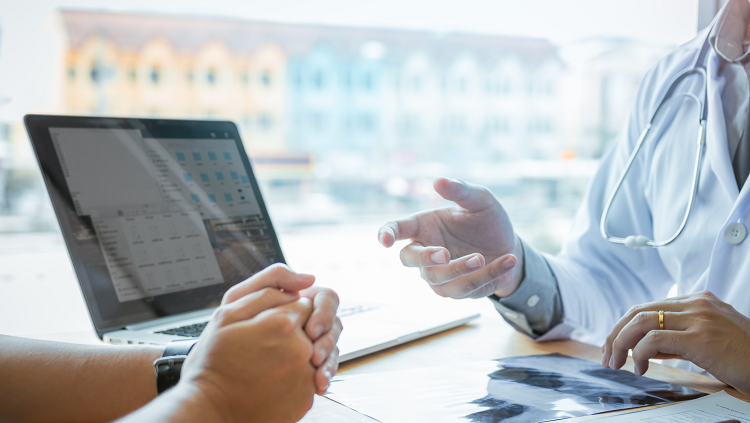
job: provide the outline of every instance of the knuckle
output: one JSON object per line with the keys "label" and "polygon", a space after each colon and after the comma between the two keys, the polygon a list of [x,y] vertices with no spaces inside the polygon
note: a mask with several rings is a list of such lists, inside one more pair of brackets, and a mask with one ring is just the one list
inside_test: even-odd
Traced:
{"label": "knuckle", "polygon": [[280,263],[276,263],[272,265],[271,265],[268,270],[269,274],[275,277],[281,277],[289,273],[290,272],[289,268],[285,265]]}
{"label": "knuckle", "polygon": [[422,268],[421,270],[422,278],[426,281],[431,285],[433,285],[437,284],[437,282],[435,276],[434,271],[431,270],[431,268]]}
{"label": "knuckle", "polygon": [[338,327],[339,331],[339,332],[343,331],[344,327],[342,320],[337,316],[338,317],[335,317],[334,323],[335,327]]}
{"label": "knuckle", "polygon": [[448,298],[449,296],[447,292],[445,292],[444,288],[440,286],[432,286],[433,291],[439,296],[444,298]]}
{"label": "knuckle", "polygon": [[633,316],[639,313],[640,311],[640,305],[633,305],[635,306],[631,306],[626,313],[626,316]]}
{"label": "knuckle", "polygon": [[403,266],[407,266],[407,261],[406,256],[407,252],[405,248],[400,251],[399,258]]}
{"label": "knuckle", "polygon": [[650,319],[649,320],[650,316],[647,314],[649,313],[642,312],[638,312],[640,313],[636,314],[633,320],[635,324],[640,326],[641,325],[648,324]]}
{"label": "knuckle", "polygon": [[660,342],[663,338],[663,331],[655,330],[651,330],[644,336],[644,340],[650,343],[656,343]]}
{"label": "knuckle", "polygon": [[266,287],[257,292],[258,297],[263,300],[270,300],[274,298],[279,292],[278,290],[272,288]]}
{"label": "knuckle", "polygon": [[229,313],[229,308],[225,306],[219,306],[214,312],[214,314],[212,320],[216,321],[221,327],[225,324],[229,317],[230,311]]}
{"label": "knuckle", "polygon": [[272,327],[273,330],[279,334],[286,335],[294,331],[294,323],[288,317],[285,313],[280,312],[278,313],[274,313],[268,318],[268,322]]}

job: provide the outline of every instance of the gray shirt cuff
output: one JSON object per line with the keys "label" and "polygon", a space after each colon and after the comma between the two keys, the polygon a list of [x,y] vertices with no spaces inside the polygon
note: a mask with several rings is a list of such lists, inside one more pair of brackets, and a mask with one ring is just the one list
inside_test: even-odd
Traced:
{"label": "gray shirt cuff", "polygon": [[556,278],[544,257],[537,251],[521,240],[524,254],[523,271],[523,276],[518,288],[511,295],[501,298],[493,294],[489,297],[495,307],[504,319],[515,328],[535,339],[543,335],[562,321],[563,313],[562,303]]}

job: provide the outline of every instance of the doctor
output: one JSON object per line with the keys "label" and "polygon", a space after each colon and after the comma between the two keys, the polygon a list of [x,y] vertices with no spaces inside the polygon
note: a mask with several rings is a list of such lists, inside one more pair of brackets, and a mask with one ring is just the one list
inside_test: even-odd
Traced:
{"label": "doctor", "polygon": [[[628,349],[632,349],[637,374],[646,373],[649,358],[682,358],[678,366],[708,373],[750,395],[750,303],[750,241],[747,237],[750,217],[750,188],[746,182],[750,169],[750,51],[750,1],[730,0],[710,27],[658,63],[644,78],[631,114],[615,145],[603,158],[561,253],[557,257],[540,253],[519,238],[502,206],[486,188],[456,180],[438,179],[434,185],[437,192],[456,206],[428,211],[384,224],[378,232],[380,242],[388,248],[398,240],[412,240],[399,255],[405,266],[419,268],[422,276],[438,295],[456,298],[489,298],[500,313],[513,327],[540,341],[571,337],[592,343],[603,343],[603,365],[618,369],[624,364]],[[677,284],[679,297],[663,300],[672,285]]]}

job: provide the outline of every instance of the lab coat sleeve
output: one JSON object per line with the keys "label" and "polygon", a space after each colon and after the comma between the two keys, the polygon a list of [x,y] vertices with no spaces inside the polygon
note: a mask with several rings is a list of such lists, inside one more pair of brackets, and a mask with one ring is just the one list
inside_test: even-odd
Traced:
{"label": "lab coat sleeve", "polygon": [[539,338],[562,321],[563,310],[556,279],[544,257],[537,251],[522,240],[523,253],[523,276],[518,288],[511,295],[501,298],[493,294],[488,297],[502,317],[512,326],[533,339]]}
{"label": "lab coat sleeve", "polygon": [[[690,56],[677,52],[663,60],[647,74],[640,86],[634,107],[625,126],[609,151],[605,154],[597,171],[593,177],[582,206],[577,213],[570,233],[559,256],[544,255],[556,279],[564,312],[563,321],[538,339],[547,340],[570,337],[581,341],[600,345],[617,322],[631,306],[664,298],[675,282],[665,268],[655,248],[632,250],[622,245],[607,242],[600,233],[599,224],[606,201],[614,187],[637,141],[658,103],[662,91],[675,72],[683,69],[682,62]],[[614,236],[644,235],[653,240],[652,222],[649,204],[644,193],[649,163],[648,153],[645,147],[636,159],[612,206],[608,220],[608,231]]]}

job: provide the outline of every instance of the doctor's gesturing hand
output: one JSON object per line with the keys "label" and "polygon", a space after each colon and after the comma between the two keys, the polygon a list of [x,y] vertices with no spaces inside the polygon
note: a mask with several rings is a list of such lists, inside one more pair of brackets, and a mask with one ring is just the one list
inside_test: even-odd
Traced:
{"label": "doctor's gesturing hand", "polygon": [[[744,394],[750,394],[750,320],[709,292],[703,291],[684,296],[667,299],[632,307],[615,326],[602,348],[604,355],[601,364],[617,370],[624,365],[628,356],[628,350],[632,348],[636,374],[641,375],[647,372],[650,358],[665,359],[678,358],[688,360],[707,371],[718,379],[732,386]],[[663,331],[659,325],[659,311],[663,311]]]}
{"label": "doctor's gesturing hand", "polygon": [[380,228],[378,234],[380,243],[389,248],[398,240],[410,239],[411,243],[401,250],[400,259],[405,266],[419,268],[422,276],[439,296],[455,298],[481,298],[494,293],[502,297],[510,295],[516,289],[522,278],[522,271],[523,249],[515,234],[507,214],[498,201],[487,188],[456,180],[441,178],[434,181],[434,189],[445,199],[455,202],[455,206],[426,211],[401,219],[387,223]]}

